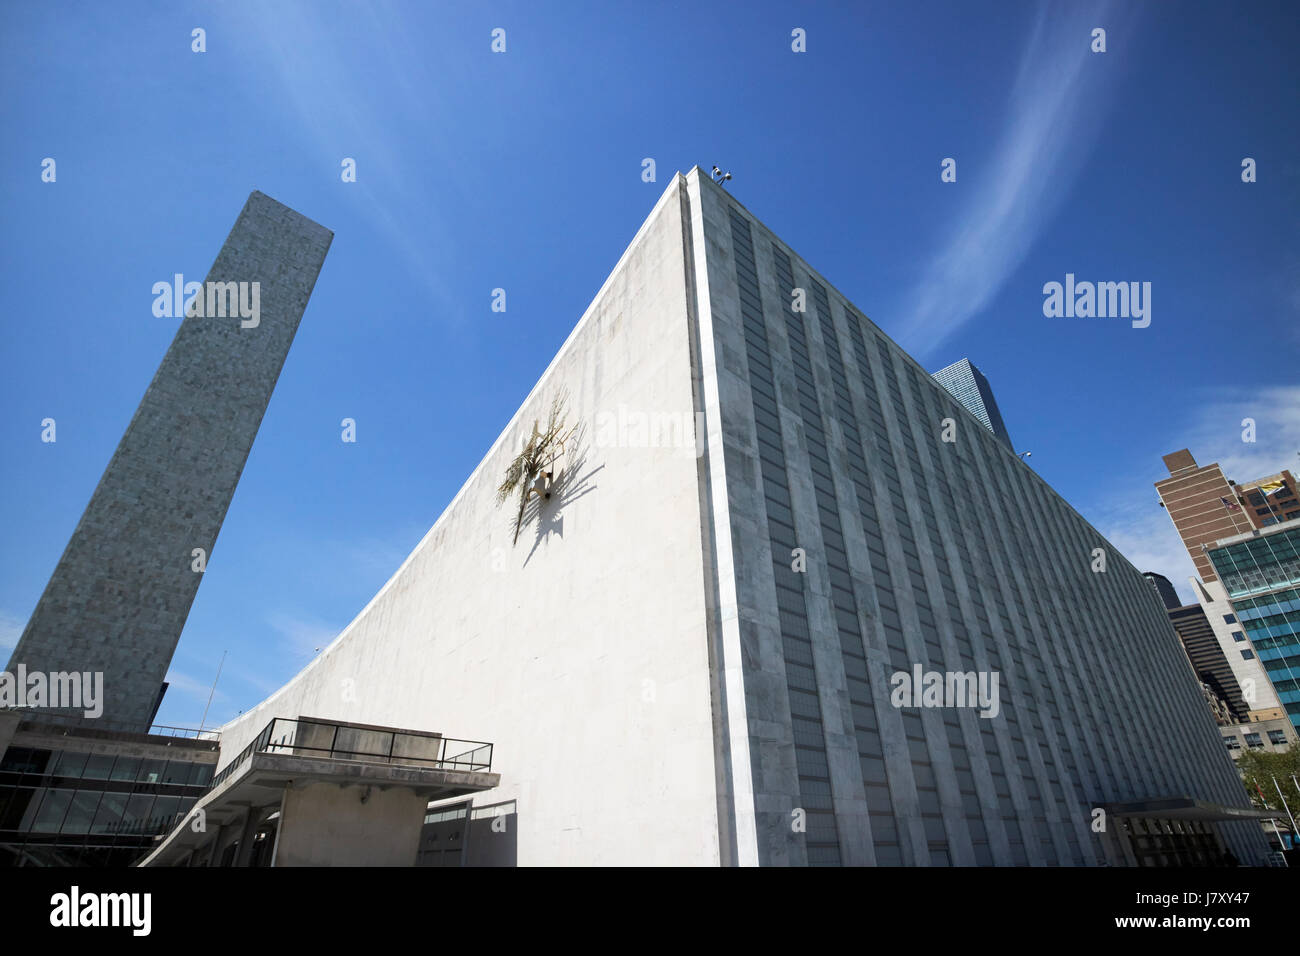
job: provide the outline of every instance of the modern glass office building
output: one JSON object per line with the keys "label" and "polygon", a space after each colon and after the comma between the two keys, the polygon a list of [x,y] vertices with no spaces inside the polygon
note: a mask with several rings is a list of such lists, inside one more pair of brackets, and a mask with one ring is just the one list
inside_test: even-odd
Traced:
{"label": "modern glass office building", "polygon": [[1168,611],[1184,606],[1172,584],[1164,575],[1148,571],[1143,574],[1152,585]]}
{"label": "modern glass office building", "polygon": [[986,427],[1000,441],[1014,452],[1014,448],[987,378],[966,357],[932,374],[933,378],[948,391]]}
{"label": "modern glass office building", "polygon": [[1251,534],[1224,540],[1207,550],[1241,625],[1249,636],[1252,647],[1239,652],[1257,655],[1293,725],[1300,729],[1300,520],[1292,520]]}
{"label": "modern glass office building", "polygon": [[0,866],[127,866],[140,858],[191,809],[212,778],[219,748],[213,739],[119,732],[79,725],[61,725],[37,720],[17,721],[19,715],[11,711],[7,719],[14,721],[12,742],[0,756]]}

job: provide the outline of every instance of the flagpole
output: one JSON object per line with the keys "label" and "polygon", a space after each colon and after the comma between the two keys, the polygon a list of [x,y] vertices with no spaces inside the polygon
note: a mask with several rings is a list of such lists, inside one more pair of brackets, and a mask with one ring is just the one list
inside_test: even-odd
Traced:
{"label": "flagpole", "polygon": [[223,655],[213,684],[210,693],[207,704],[200,723],[199,732],[201,735],[205,723],[207,714],[215,692],[215,688],[219,679],[221,671],[224,665],[225,658],[228,652],[223,650]]}
{"label": "flagpole", "polygon": [[[1282,523],[1281,518],[1276,511],[1273,504],[1270,499],[1272,493],[1265,491],[1263,484],[1256,486],[1256,490],[1260,493],[1263,498],[1264,502],[1270,513],[1275,519],[1278,524]],[[1280,485],[1285,486],[1285,478]]]}
{"label": "flagpole", "polygon": [[[1237,527],[1235,517],[1233,513],[1234,508],[1240,511],[1244,510],[1236,504],[1230,504],[1226,497],[1221,497],[1221,503],[1223,504],[1233,526],[1234,533],[1239,533],[1240,529]],[[1230,485],[1229,490],[1235,503],[1236,497],[1235,486]],[[1254,527],[1248,516],[1243,514],[1247,521],[1248,525],[1247,531]]]}
{"label": "flagpole", "polygon": [[1292,843],[1295,845],[1297,834],[1298,833],[1294,816],[1291,812],[1288,804],[1275,777],[1272,777],[1276,789],[1291,822],[1292,832]]}
{"label": "flagpole", "polygon": [[1273,822],[1274,831],[1275,835],[1278,839],[1280,848],[1283,855],[1283,861],[1289,868],[1289,864],[1286,860],[1285,853],[1287,848],[1281,837],[1280,830],[1277,825],[1275,817],[1269,822]]}

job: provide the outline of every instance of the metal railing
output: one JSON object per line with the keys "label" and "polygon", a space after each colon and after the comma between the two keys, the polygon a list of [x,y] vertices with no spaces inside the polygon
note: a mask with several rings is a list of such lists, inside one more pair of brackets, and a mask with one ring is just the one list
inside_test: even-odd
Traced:
{"label": "metal railing", "polygon": [[316,757],[392,765],[477,772],[490,772],[493,744],[484,742],[447,738],[440,735],[354,725],[311,719],[274,718],[250,744],[213,778],[209,789],[216,789],[255,753],[262,753]]}
{"label": "metal railing", "polygon": [[202,730],[194,728],[176,727],[165,725],[152,725],[147,733],[151,735],[215,741],[220,741],[220,732],[215,730]]}
{"label": "metal railing", "polygon": [[134,723],[87,717],[80,714],[40,708],[19,708],[5,707],[0,710],[17,713],[21,719],[38,723],[70,728],[121,733],[130,733],[218,742],[222,734],[216,730],[203,730],[196,728],[154,724],[145,729]]}

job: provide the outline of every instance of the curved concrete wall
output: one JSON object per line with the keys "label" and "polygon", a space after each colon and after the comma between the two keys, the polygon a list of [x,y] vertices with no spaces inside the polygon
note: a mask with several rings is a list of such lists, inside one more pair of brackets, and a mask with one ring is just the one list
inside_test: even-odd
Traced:
{"label": "curved concrete wall", "polygon": [[[403,566],[335,642],[279,692],[223,729],[223,760],[231,760],[274,717],[314,716],[429,731],[495,743],[493,770],[502,774],[502,787],[476,801],[483,805],[513,800],[518,814],[508,820],[520,864],[719,863],[700,504],[693,432],[693,404],[679,177],[675,178],[567,342],[490,452]],[[512,545],[516,504],[496,505],[495,488],[537,419],[544,425],[553,397],[561,387],[568,392],[569,422],[583,427],[564,460],[555,495],[540,511],[532,506],[517,545]],[[687,447],[651,447],[650,421],[685,423],[685,435],[665,436]]]}

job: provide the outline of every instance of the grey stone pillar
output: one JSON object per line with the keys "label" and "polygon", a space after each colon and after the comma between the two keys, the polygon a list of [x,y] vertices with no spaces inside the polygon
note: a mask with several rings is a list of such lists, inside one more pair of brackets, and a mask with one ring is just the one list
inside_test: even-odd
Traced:
{"label": "grey stone pillar", "polygon": [[[104,720],[147,731],[156,708],[166,672],[203,574],[193,569],[195,548],[210,558],[224,517],[332,239],[330,231],[257,191],[248,199],[203,285],[204,314],[185,317],[125,432],[11,657],[8,671],[24,663],[29,671],[103,672]],[[154,311],[175,314],[176,298],[140,287],[138,300],[124,305],[136,322],[168,323],[178,318],[155,317]],[[177,276],[157,275],[160,283],[174,284]]]}

